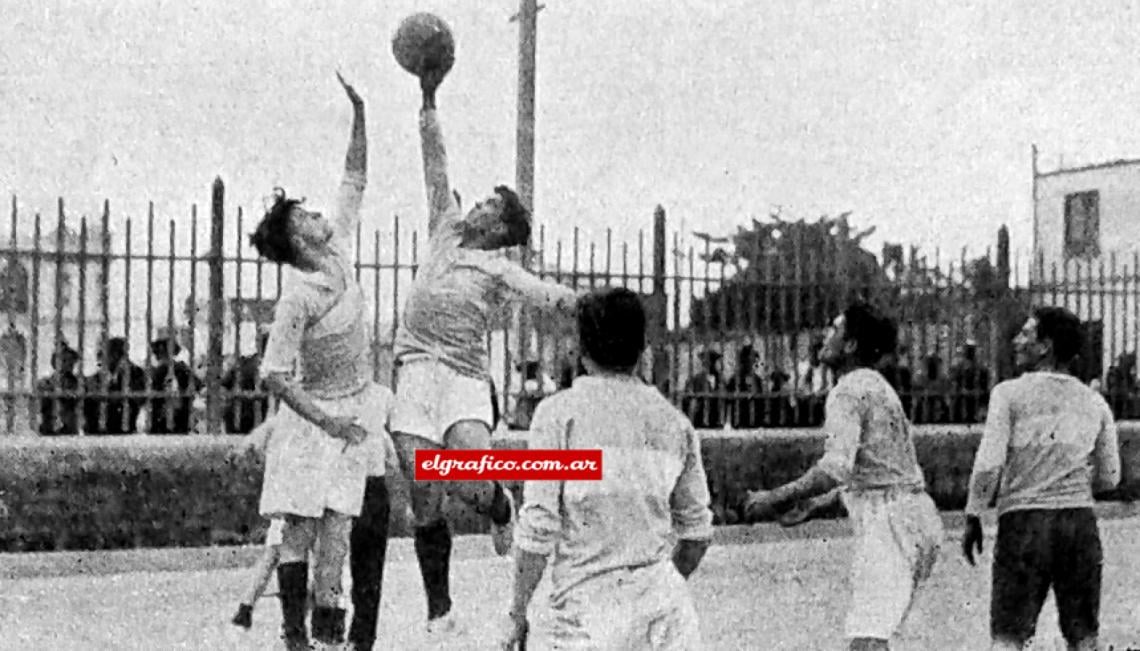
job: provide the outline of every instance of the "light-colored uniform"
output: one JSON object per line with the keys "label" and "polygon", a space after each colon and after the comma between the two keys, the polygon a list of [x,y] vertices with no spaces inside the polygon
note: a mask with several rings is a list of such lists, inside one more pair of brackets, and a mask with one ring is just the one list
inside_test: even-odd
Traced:
{"label": "light-colored uniform", "polygon": [[605,649],[609,650],[672,649],[689,651],[701,648],[699,624],[686,582],[671,563],[676,540],[711,540],[712,515],[699,438],[687,419],[654,388],[634,378],[577,377],[572,388],[545,399],[535,410],[529,441],[530,449],[602,449],[603,461],[601,481],[527,482],[514,540],[520,550],[553,557],[551,565],[552,605],[555,616],[551,638],[555,649]]}
{"label": "light-colored uniform", "polygon": [[1117,484],[1120,476],[1120,464],[1118,434],[1111,409],[1104,398],[1070,375],[1044,372],[1033,372],[998,384],[992,392],[986,425],[973,467],[973,478],[988,472],[1000,472],[1001,481],[985,493],[982,485],[972,482],[966,513],[976,515],[982,514],[996,497],[998,516],[1016,510],[1092,508],[1095,503],[1093,495],[1094,471],[1102,473],[1097,479],[1104,483]]}
{"label": "light-colored uniform", "polygon": [[365,178],[360,174],[347,173],[339,192],[332,245],[349,287],[341,291],[336,279],[323,272],[293,272],[275,309],[275,317],[261,367],[263,376],[273,373],[292,373],[299,358],[301,384],[322,410],[333,416],[356,416],[370,433],[363,443],[352,445],[333,437],[282,403],[274,418],[274,430],[268,446],[259,512],[269,518],[291,515],[312,518],[321,517],[326,509],[351,516],[360,514],[366,475],[383,476],[392,446],[387,427],[393,402],[391,391],[373,381],[367,303],[351,263],[351,236],[359,217]]}
{"label": "light-colored uniform", "polygon": [[846,635],[850,638],[890,639],[904,621],[919,585],[929,577],[945,534],[935,505],[925,490],[924,476],[917,460],[911,427],[896,393],[879,372],[864,368],[849,372],[838,380],[826,398],[824,431],[828,434],[825,454],[817,465],[843,485],[842,497],[854,525],[852,581],[852,601],[846,621]]}
{"label": "light-colored uniform", "polygon": [[510,302],[519,300],[541,308],[551,308],[575,299],[573,290],[544,281],[504,257],[500,252],[462,248],[463,217],[448,185],[446,153],[435,110],[423,110],[419,116],[430,217],[427,256],[419,268],[402,313],[395,341],[397,399],[391,431],[416,435],[442,445],[444,434],[451,425],[460,420],[482,421],[490,428],[492,421],[491,392],[489,383],[487,338],[497,318]]}

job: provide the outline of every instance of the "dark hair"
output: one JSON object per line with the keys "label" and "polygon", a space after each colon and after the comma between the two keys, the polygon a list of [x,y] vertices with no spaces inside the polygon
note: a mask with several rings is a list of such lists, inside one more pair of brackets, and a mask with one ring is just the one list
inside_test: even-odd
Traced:
{"label": "dark hair", "polygon": [[123,337],[111,337],[106,340],[104,348],[101,352],[109,358],[120,359],[127,357],[128,348],[126,339]]}
{"label": "dark hair", "polygon": [[529,244],[531,235],[531,213],[522,203],[516,192],[507,186],[502,185],[495,187],[494,192],[500,196],[503,202],[503,206],[500,219],[507,227],[507,240],[503,246],[515,246]]}
{"label": "dark hair", "polygon": [[897,328],[891,319],[882,314],[878,309],[865,302],[858,302],[849,306],[844,312],[844,337],[857,343],[855,356],[859,363],[872,367],[886,354],[896,350],[898,335]]}
{"label": "dark hair", "polygon": [[627,372],[636,367],[646,346],[646,313],[640,298],[636,293],[624,288],[605,288],[590,293],[579,299],[577,307],[577,320],[581,351],[594,362],[606,370]]}
{"label": "dark hair", "polygon": [[278,264],[295,265],[297,261],[297,252],[292,242],[290,218],[294,208],[303,202],[299,200],[286,198],[284,191],[277,187],[275,191],[275,202],[267,211],[250,237],[250,242],[260,255],[271,262]]}
{"label": "dark hair", "polygon": [[1079,318],[1069,310],[1059,307],[1048,306],[1036,308],[1032,314],[1037,322],[1037,337],[1039,341],[1047,339],[1051,341],[1054,359],[1058,364],[1068,364],[1084,349],[1085,339],[1084,329]]}
{"label": "dark hair", "polygon": [[78,352],[65,343],[58,346],[52,355],[50,361],[53,369],[57,369],[67,360],[73,363],[78,363],[80,356]]}

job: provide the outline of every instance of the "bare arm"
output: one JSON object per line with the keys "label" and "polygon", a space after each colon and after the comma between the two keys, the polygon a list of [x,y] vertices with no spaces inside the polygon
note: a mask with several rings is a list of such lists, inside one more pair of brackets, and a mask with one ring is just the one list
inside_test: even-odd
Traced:
{"label": "bare arm", "polygon": [[420,129],[425,181],[429,206],[429,235],[434,234],[439,228],[451,225],[458,221],[461,217],[454,193],[450,189],[447,171],[447,155],[441,129],[436,112],[435,95],[442,76],[429,72],[420,78],[423,95],[423,103],[420,114]]}
{"label": "bare arm", "polygon": [[349,145],[346,153],[344,177],[338,193],[336,211],[334,218],[334,230],[339,238],[351,238],[360,222],[360,212],[367,175],[367,141],[365,123],[365,114],[363,101],[352,86],[347,83],[338,72],[337,77],[345,91],[353,107],[353,121]]}

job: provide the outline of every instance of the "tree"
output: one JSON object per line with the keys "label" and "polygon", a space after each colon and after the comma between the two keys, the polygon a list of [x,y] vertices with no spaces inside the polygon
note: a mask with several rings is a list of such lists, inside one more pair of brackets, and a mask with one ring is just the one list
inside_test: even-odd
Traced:
{"label": "tree", "polygon": [[[814,222],[785,220],[775,213],[769,223],[753,220],[751,229],[739,228],[735,236],[716,238],[705,233],[694,233],[710,249],[700,256],[712,280],[721,286],[694,300],[690,308],[690,321],[693,328],[715,330],[745,330],[751,332],[786,333],[825,327],[844,304],[857,297],[876,301],[891,300],[892,283],[874,255],[862,247],[862,241],[874,231],[874,227],[853,234],[848,219],[850,212],[834,218],[824,217]],[[719,282],[722,269],[726,281]],[[710,248],[713,243],[728,245]]]}

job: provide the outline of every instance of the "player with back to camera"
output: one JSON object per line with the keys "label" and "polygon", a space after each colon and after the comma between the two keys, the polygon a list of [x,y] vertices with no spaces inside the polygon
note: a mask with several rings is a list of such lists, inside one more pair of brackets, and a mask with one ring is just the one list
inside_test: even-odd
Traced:
{"label": "player with back to camera", "polygon": [[516,532],[517,548],[513,597],[498,648],[513,651],[528,637],[527,609],[550,558],[553,619],[551,649],[692,650],[702,648],[699,622],[686,581],[700,564],[713,535],[709,492],[699,437],[688,418],[654,387],[636,374],[646,346],[646,316],[640,297],[626,288],[600,290],[580,299],[577,316],[581,355],[587,374],[575,379],[572,387],[543,400],[535,411],[528,444],[531,449],[601,449],[604,463],[602,481],[529,481],[524,483],[524,499]]}

